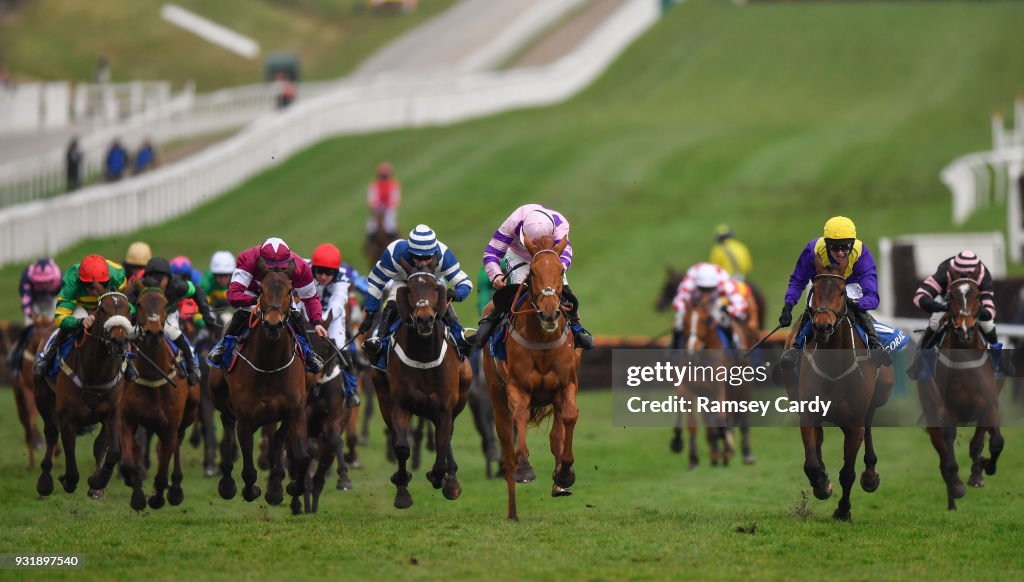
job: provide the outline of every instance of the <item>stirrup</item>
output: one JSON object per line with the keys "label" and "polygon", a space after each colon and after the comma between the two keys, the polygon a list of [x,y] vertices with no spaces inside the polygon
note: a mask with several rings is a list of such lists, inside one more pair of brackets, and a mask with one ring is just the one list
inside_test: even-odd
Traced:
{"label": "stirrup", "polygon": [[363,350],[372,360],[376,360],[379,356],[382,348],[382,340],[378,337],[372,337],[364,341],[362,345]]}
{"label": "stirrup", "polygon": [[306,361],[306,365],[305,367],[307,372],[314,374],[320,373],[324,367],[324,362],[316,353],[311,351]]}
{"label": "stirrup", "polygon": [[361,404],[361,400],[358,393],[354,393],[345,397],[345,404],[347,408],[353,408],[357,407]]}
{"label": "stirrup", "polygon": [[795,347],[791,347],[781,355],[779,362],[779,366],[787,372],[792,372],[795,368],[801,350]]}

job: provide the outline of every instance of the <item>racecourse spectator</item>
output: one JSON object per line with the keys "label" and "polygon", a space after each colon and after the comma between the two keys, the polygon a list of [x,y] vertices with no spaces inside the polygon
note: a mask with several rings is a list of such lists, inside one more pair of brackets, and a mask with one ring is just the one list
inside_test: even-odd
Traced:
{"label": "racecourse spectator", "polygon": [[157,161],[155,149],[150,140],[146,138],[141,145],[136,155],[134,162],[134,170],[135,174],[140,174],[157,166]]}
{"label": "racecourse spectator", "polygon": [[81,185],[81,169],[82,155],[77,136],[73,136],[66,151],[66,187],[67,191],[72,191],[78,189]]}
{"label": "racecourse spectator", "polygon": [[120,180],[123,176],[128,167],[129,159],[128,154],[118,138],[115,138],[107,152],[105,163],[105,177],[108,182],[114,182]]}

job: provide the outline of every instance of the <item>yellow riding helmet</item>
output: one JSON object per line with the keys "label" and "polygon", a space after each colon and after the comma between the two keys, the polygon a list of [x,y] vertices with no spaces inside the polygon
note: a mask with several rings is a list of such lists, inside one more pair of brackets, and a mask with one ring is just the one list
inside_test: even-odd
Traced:
{"label": "yellow riding helmet", "polygon": [[825,223],[823,233],[824,238],[829,239],[856,239],[857,237],[855,225],[851,219],[843,216],[836,216],[831,218]]}
{"label": "yellow riding helmet", "polygon": [[129,246],[126,253],[125,262],[132,265],[146,265],[152,257],[151,247],[147,243],[140,241],[136,241]]}

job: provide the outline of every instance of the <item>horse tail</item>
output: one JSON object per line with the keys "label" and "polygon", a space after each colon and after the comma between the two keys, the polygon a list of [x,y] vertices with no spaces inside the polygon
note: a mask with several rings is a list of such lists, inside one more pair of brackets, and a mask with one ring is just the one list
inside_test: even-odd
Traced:
{"label": "horse tail", "polygon": [[539,426],[542,421],[554,414],[554,406],[549,404],[549,405],[530,406],[530,414],[529,423],[534,426]]}

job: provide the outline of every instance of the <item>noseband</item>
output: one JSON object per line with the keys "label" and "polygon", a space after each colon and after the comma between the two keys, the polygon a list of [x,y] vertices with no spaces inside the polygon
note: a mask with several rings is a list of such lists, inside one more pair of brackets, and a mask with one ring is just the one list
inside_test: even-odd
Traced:
{"label": "noseband", "polygon": [[[432,307],[432,304],[426,299],[420,299],[410,306],[414,308],[410,311],[408,321],[411,325],[415,323],[415,319],[414,310],[416,309]],[[407,283],[418,278],[429,278],[436,285],[440,285],[440,280],[435,274],[427,272],[419,272],[411,274],[407,279]],[[437,321],[438,313],[435,309],[431,315],[431,326]]]}
{"label": "noseband", "polygon": [[[843,318],[847,317],[849,308],[845,298],[845,292],[844,294],[842,311],[838,312],[827,305],[821,305],[814,309],[812,313],[812,324],[813,322],[813,317],[819,314],[825,314],[830,313],[834,315],[835,319],[827,326],[827,335],[831,336],[835,331],[836,327]],[[828,273],[821,273],[813,277],[814,282],[821,278],[834,278],[842,280],[845,284],[845,278],[839,275]]]}

